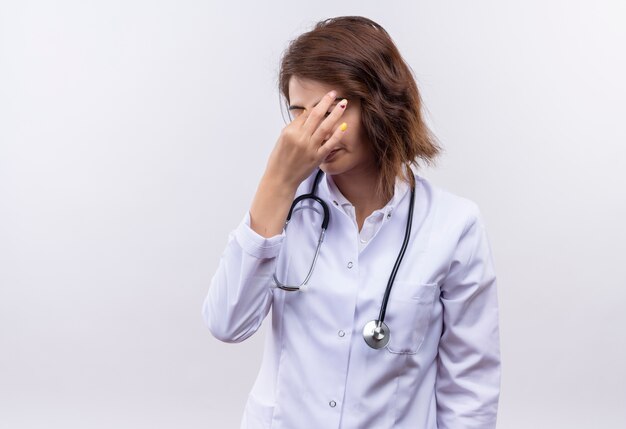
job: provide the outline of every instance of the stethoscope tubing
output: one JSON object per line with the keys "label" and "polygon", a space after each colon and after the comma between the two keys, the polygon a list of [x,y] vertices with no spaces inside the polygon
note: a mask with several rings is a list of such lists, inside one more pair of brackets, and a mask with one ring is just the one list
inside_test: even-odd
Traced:
{"label": "stethoscope tubing", "polygon": [[308,282],[314,270],[320,251],[321,245],[324,240],[325,234],[329,223],[330,213],[328,206],[322,199],[315,195],[316,189],[323,172],[320,168],[315,178],[310,193],[301,195],[293,201],[287,216],[284,228],[285,233],[288,226],[295,208],[300,202],[307,199],[311,199],[319,203],[323,209],[323,219],[320,234],[312,263],[304,280],[300,285],[289,285],[280,281],[277,276],[276,272],[273,273],[273,278],[277,288],[291,292],[296,291],[300,291]]}
{"label": "stethoscope tubing", "polygon": [[[390,331],[388,327],[384,322],[389,299],[395,278],[409,243],[413,218],[415,194],[415,180],[411,170],[409,170],[411,178],[411,190],[409,206],[404,238],[399,252],[388,280],[381,304],[378,319],[368,322],[363,329],[363,336],[367,344],[374,349],[379,349],[383,347],[388,343],[390,335]],[[320,169],[316,175],[312,185],[310,193],[301,195],[294,200],[289,211],[285,224],[285,232],[291,219],[291,217],[297,204],[306,199],[312,199],[320,204],[323,208],[324,214],[321,231],[314,258],[308,273],[304,281],[298,286],[290,286],[279,281],[275,271],[273,275],[276,286],[281,289],[288,291],[298,291],[305,286],[312,275],[329,222],[330,216],[330,212],[327,204],[315,194],[318,183],[324,171]]]}
{"label": "stethoscope tubing", "polygon": [[415,191],[415,182],[412,176],[410,201],[409,206],[408,218],[406,226],[404,239],[399,253],[389,278],[383,298],[379,314],[378,321],[383,323],[386,313],[387,305],[395,278],[409,243],[413,218]]}

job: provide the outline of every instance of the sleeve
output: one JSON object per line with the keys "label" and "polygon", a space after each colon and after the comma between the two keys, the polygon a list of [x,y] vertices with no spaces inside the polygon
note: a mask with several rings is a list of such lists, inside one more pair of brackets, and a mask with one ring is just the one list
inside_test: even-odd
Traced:
{"label": "sleeve", "polygon": [[436,386],[437,415],[439,429],[460,429],[464,428],[481,429],[495,429],[500,386],[500,366],[498,308],[494,266],[488,239],[479,209],[474,205],[474,213],[469,219],[456,247],[449,271],[442,285],[441,301],[443,306],[443,330],[438,349],[438,368]]}
{"label": "sleeve", "polygon": [[279,253],[284,237],[284,233],[268,238],[263,237],[250,228],[250,216],[248,211],[238,227],[230,234],[226,248],[223,253],[217,270],[212,279],[208,293],[203,303],[202,312],[203,319],[213,336],[224,342],[241,342],[256,332],[269,312],[272,300],[272,288],[270,287],[276,258]]}

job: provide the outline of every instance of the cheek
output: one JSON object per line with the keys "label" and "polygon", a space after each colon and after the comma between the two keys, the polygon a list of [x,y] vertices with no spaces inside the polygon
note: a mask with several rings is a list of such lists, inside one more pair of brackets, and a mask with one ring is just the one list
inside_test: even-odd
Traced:
{"label": "cheek", "polygon": [[360,118],[356,117],[345,121],[348,123],[348,130],[350,130],[350,134],[349,137],[351,141],[359,141],[363,140],[364,136],[364,129],[360,121]]}
{"label": "cheek", "polygon": [[350,133],[350,135],[360,132],[358,131],[362,128],[360,122],[360,117],[352,112],[348,110],[337,122],[337,128],[344,122],[346,122],[348,126],[348,130]]}

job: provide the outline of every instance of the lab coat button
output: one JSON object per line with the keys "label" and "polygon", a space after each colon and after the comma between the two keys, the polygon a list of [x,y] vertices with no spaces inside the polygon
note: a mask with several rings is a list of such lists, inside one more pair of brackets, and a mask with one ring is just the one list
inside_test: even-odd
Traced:
{"label": "lab coat button", "polygon": [[343,330],[339,330],[338,332],[338,336],[340,337],[344,337],[345,336],[345,332]]}
{"label": "lab coat button", "polygon": [[350,269],[353,267],[353,262],[349,261],[351,262],[349,262],[348,261],[347,268]]}
{"label": "lab coat button", "polygon": [[335,200],[333,200],[333,204],[336,206],[338,206],[339,205],[337,201]]}
{"label": "lab coat button", "polygon": [[332,408],[336,407],[336,402],[334,401],[330,401],[329,403],[330,407],[334,407]]}

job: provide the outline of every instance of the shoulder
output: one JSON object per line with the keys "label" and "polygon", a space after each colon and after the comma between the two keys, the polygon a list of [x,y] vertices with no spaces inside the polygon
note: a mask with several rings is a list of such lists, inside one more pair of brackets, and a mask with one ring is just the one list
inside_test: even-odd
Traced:
{"label": "shoulder", "polygon": [[436,223],[448,230],[460,228],[462,232],[481,219],[480,209],[477,203],[470,199],[452,192],[433,183],[428,179],[418,174],[415,174],[416,182],[416,191],[424,201],[422,202],[429,207],[429,212],[436,219]]}

